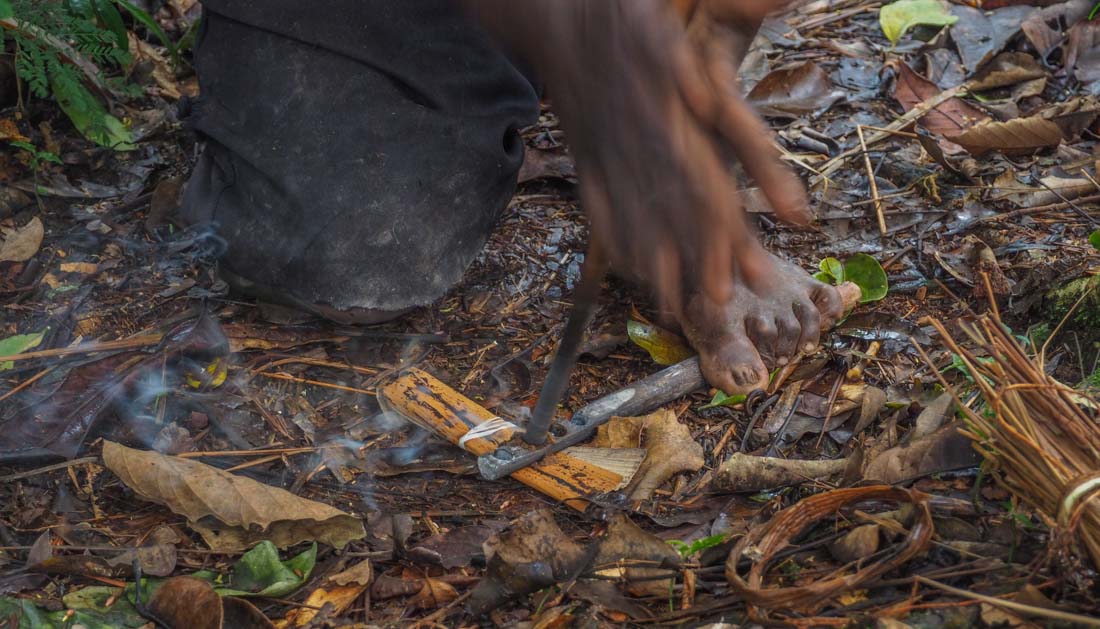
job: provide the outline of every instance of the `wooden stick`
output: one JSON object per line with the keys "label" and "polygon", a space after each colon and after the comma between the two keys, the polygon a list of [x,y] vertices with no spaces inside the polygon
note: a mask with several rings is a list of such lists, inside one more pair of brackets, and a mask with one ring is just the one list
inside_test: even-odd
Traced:
{"label": "wooden stick", "polygon": [[133,349],[158,344],[164,336],[160,334],[152,334],[111,341],[97,341],[85,343],[70,347],[33,351],[0,357],[0,362],[17,361],[41,358],[64,356],[76,354]]}
{"label": "wooden stick", "polygon": [[878,193],[877,183],[867,148],[862,125],[857,125],[856,129],[861,148],[868,179],[879,227],[880,235],[884,238],[887,234],[887,230],[881,200]]}

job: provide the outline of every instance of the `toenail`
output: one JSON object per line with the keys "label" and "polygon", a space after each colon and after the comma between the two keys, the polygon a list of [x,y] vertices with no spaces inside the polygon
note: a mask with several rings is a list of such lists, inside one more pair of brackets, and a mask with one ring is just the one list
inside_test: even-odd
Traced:
{"label": "toenail", "polygon": [[807,343],[803,345],[802,350],[803,352],[808,353],[813,352],[816,348],[815,344],[811,343]]}
{"label": "toenail", "polygon": [[785,365],[789,362],[787,357],[779,357],[777,360],[777,364],[781,366]]}

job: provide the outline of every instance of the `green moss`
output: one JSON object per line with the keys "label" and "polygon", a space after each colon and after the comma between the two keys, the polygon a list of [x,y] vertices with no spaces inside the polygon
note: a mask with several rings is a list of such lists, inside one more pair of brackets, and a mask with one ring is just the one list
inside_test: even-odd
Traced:
{"label": "green moss", "polygon": [[1045,318],[1052,325],[1057,325],[1081,298],[1085,296],[1067,323],[1068,327],[1081,333],[1091,340],[1100,336],[1100,276],[1092,276],[1073,280],[1062,286],[1046,293],[1045,308]]}

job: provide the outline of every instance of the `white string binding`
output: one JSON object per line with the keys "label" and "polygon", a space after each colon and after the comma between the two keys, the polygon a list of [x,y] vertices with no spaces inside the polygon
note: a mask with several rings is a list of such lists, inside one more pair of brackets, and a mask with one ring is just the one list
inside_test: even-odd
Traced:
{"label": "white string binding", "polygon": [[519,427],[511,422],[499,417],[495,417],[477,425],[460,438],[457,444],[461,448],[466,449],[466,443],[472,440],[482,438],[486,438],[498,432],[510,429],[518,431]]}

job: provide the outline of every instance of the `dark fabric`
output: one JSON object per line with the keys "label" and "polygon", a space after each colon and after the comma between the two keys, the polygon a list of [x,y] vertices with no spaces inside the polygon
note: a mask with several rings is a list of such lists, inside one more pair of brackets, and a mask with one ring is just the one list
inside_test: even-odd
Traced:
{"label": "dark fabric", "polygon": [[536,120],[538,107],[535,89],[477,25],[470,22],[452,0],[331,0],[309,3],[298,0],[206,0],[204,27],[194,55],[202,92],[192,107],[190,125],[207,139],[206,148],[188,186],[183,213],[192,223],[210,222],[228,245],[223,263],[235,273],[257,284],[288,291],[296,300],[344,309],[359,308],[398,310],[431,302],[456,283],[482,246],[496,218],[512,194],[523,152],[517,129]]}

